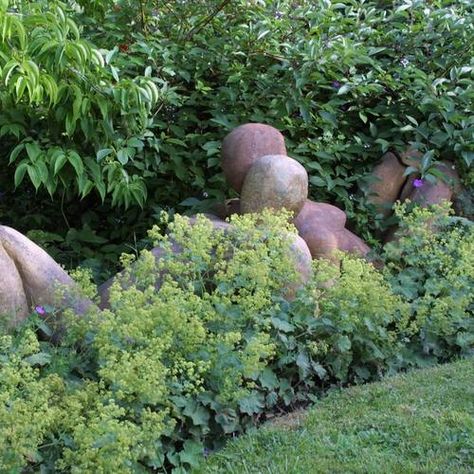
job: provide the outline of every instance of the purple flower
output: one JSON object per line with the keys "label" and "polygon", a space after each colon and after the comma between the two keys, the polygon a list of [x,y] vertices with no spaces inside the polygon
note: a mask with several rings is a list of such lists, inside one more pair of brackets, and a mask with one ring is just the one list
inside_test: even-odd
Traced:
{"label": "purple flower", "polygon": [[46,310],[45,309],[43,306],[36,306],[35,309],[36,313],[40,315],[42,315],[46,314]]}
{"label": "purple flower", "polygon": [[416,188],[418,188],[422,187],[424,183],[423,179],[415,179],[413,182],[413,186]]}
{"label": "purple flower", "polygon": [[333,88],[338,89],[341,87],[341,83],[339,81],[335,80],[336,81],[332,81],[332,86]]}

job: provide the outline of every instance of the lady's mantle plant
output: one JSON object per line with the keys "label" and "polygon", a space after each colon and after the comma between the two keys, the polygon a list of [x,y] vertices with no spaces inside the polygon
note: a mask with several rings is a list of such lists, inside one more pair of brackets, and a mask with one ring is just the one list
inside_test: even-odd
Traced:
{"label": "lady's mantle plant", "polygon": [[[216,232],[211,222],[201,216],[193,222],[177,215],[164,236],[156,226],[150,234],[164,253],[158,264],[150,252],[145,252],[132,266],[129,261],[122,278],[111,287],[109,310],[93,310],[85,317],[65,316],[67,331],[58,346],[38,339],[37,333],[50,334],[49,326],[36,314],[13,334],[0,336],[0,471],[109,472],[181,472],[199,464],[207,451],[220,446],[225,436],[241,432],[276,411],[286,410],[311,399],[331,385],[370,380],[401,368],[434,362],[474,350],[472,319],[472,258],[474,246],[471,227],[448,216],[447,211],[438,218],[430,210],[418,210],[403,219],[407,235],[388,249],[386,270],[382,274],[363,261],[345,257],[337,268],[324,261],[316,262],[312,281],[289,302],[282,297],[287,284],[296,278],[290,257],[288,233],[294,232],[285,215],[244,216],[233,219],[234,232]],[[432,230],[444,223],[445,233],[435,236]]]}

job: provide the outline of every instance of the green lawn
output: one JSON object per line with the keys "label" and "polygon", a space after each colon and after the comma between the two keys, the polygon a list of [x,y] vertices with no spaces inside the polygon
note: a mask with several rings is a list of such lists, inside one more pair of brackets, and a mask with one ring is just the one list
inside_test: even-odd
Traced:
{"label": "green lawn", "polygon": [[280,420],[235,441],[222,451],[210,457],[209,462],[196,472],[203,473],[378,473],[474,473],[474,359],[385,379],[383,382],[333,392],[319,403],[305,416]]}

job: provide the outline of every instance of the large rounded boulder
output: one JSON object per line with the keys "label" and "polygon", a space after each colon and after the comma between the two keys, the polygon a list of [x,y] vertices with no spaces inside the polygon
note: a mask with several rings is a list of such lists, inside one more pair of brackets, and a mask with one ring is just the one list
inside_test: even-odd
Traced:
{"label": "large rounded boulder", "polygon": [[9,325],[13,326],[23,321],[36,306],[52,306],[57,309],[72,308],[79,314],[83,314],[92,302],[78,295],[78,289],[74,282],[69,276],[45,251],[19,232],[7,226],[0,226],[0,316],[7,316]]}
{"label": "large rounded boulder", "polygon": [[427,180],[418,180],[418,185],[413,187],[411,194],[408,197],[411,201],[425,207],[432,205],[439,204],[443,201],[453,201],[454,197],[461,191],[460,179],[453,163],[449,162],[441,162],[436,165],[436,169],[444,176],[442,178],[438,178],[435,183]]}
{"label": "large rounded boulder", "polygon": [[296,216],[301,210],[308,196],[308,176],[304,167],[295,160],[283,155],[267,155],[258,159],[249,170],[243,184],[241,194],[241,213],[252,213],[261,212],[266,208],[278,210],[283,208],[293,212]]}
{"label": "large rounded boulder", "polygon": [[257,159],[266,155],[285,155],[287,154],[283,135],[278,130],[271,126],[259,123],[250,123],[239,126],[235,129],[224,138],[222,145],[222,167],[226,180],[231,187],[238,192],[240,192],[246,175],[250,168]]}

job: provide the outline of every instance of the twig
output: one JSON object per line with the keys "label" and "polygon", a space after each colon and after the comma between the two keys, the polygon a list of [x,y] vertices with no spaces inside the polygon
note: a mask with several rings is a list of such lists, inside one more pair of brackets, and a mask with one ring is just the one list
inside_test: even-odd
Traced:
{"label": "twig", "polygon": [[185,40],[190,40],[194,34],[198,33],[199,32],[221,11],[225,8],[225,6],[231,2],[231,0],[224,0],[214,11],[202,20],[190,30],[186,36]]}

